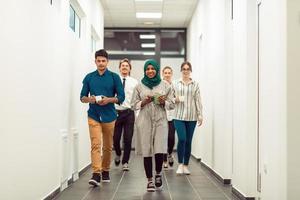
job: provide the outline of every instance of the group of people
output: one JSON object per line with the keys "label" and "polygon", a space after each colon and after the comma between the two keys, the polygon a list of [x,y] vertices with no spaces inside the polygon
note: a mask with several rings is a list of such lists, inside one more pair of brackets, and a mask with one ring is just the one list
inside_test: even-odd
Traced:
{"label": "group of people", "polygon": [[[130,72],[132,67],[128,59],[121,60],[119,66],[119,74],[113,72],[108,69],[108,54],[103,48],[95,53],[95,63],[98,69],[86,75],[84,79],[80,97],[81,102],[85,103],[89,103],[88,116],[88,121],[91,144],[91,157],[93,174],[88,183],[94,186],[98,186],[101,182],[110,182],[109,173],[113,146],[116,154],[114,161],[116,166],[119,166],[121,162],[123,171],[129,171],[129,163],[133,133],[135,133],[135,152],[143,156],[145,173],[147,178],[147,191],[151,192],[162,189],[162,168],[168,168],[168,164],[172,167],[174,163],[174,159],[172,154],[175,141],[175,129],[178,137],[177,151],[178,163],[177,174],[191,174],[188,168],[191,152],[191,147],[193,135],[196,124],[201,125],[203,120],[199,84],[191,78],[192,67],[189,62],[183,62],[181,66],[182,77],[178,80],[172,81],[173,70],[168,65],[162,69],[163,81],[161,77],[160,65],[153,59],[147,60],[144,65],[144,76],[140,82],[130,76]],[[120,141],[123,133],[124,152],[121,160],[121,154]],[[152,162],[153,156],[155,161],[155,175],[153,180],[153,164]]]}

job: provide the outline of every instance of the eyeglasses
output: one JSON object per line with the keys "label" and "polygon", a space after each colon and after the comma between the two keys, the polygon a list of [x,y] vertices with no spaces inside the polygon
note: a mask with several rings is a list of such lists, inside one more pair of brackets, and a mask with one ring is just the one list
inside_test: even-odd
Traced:
{"label": "eyeglasses", "polygon": [[182,68],[182,71],[190,71],[190,68]]}

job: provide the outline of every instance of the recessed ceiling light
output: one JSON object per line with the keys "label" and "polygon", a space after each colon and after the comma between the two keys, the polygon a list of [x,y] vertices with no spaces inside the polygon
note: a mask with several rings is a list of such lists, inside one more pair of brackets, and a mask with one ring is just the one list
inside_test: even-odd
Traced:
{"label": "recessed ceiling light", "polygon": [[143,48],[154,48],[155,47],[155,43],[142,43],[141,46]]}
{"label": "recessed ceiling light", "polygon": [[155,52],[143,52],[143,55],[155,55]]}
{"label": "recessed ceiling light", "polygon": [[134,0],[137,2],[162,2],[164,0]]}
{"label": "recessed ceiling light", "polygon": [[154,35],[139,35],[140,39],[154,39],[157,37]]}
{"label": "recessed ceiling light", "polygon": [[158,13],[146,12],[137,12],[136,14],[136,18],[153,18],[157,19],[162,17],[162,13]]}
{"label": "recessed ceiling light", "polygon": [[153,25],[155,23],[153,22],[143,22],[144,25]]}

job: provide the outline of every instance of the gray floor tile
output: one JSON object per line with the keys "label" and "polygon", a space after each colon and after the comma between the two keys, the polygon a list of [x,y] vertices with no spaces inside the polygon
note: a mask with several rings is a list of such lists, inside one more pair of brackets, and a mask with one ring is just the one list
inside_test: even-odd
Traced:
{"label": "gray floor tile", "polygon": [[110,173],[111,179],[111,183],[101,183],[100,187],[93,188],[88,185],[88,181],[91,176],[91,170],[89,170],[85,173],[74,183],[68,188],[57,196],[55,199],[60,200],[138,200],[180,200],[184,199],[189,200],[237,200],[231,195],[231,186],[225,186],[209,174],[207,170],[203,169],[198,162],[191,160],[189,167],[192,174],[188,176],[182,175],[176,175],[177,166],[175,163],[173,167],[163,171],[163,191],[147,192],[146,189],[147,180],[145,176],[143,165],[143,158],[139,156],[135,156],[133,152],[129,165],[130,167],[130,172],[123,172],[121,165],[117,167],[112,163]]}

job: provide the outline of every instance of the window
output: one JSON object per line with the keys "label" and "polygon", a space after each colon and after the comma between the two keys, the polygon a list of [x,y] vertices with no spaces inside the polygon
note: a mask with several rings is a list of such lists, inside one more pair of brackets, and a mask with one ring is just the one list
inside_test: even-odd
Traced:
{"label": "window", "polygon": [[99,35],[93,25],[91,25],[91,52],[94,53],[97,49],[98,42],[100,39]]}
{"label": "window", "polygon": [[108,52],[113,59],[121,59],[125,57],[132,59],[137,59],[141,60],[144,59],[153,58],[160,59],[161,57],[178,58],[186,58],[186,29],[173,29],[147,28],[143,29],[135,28],[106,28],[104,31],[104,48],[108,50]]}
{"label": "window", "polygon": [[91,52],[95,52],[96,50],[96,46],[97,42],[93,35],[91,37]]}
{"label": "window", "polygon": [[72,32],[75,32],[78,37],[80,37],[80,29],[81,21],[78,15],[72,6],[70,4],[70,13],[69,24],[70,28],[74,31]]}
{"label": "window", "polygon": [[[155,30],[140,30],[142,29],[133,30],[127,29],[129,30],[112,30],[106,29],[104,34],[105,34],[104,46],[108,50],[111,55],[134,55],[138,56],[143,55],[154,55],[155,53]],[[151,37],[145,37],[147,36],[153,36]]]}
{"label": "window", "polygon": [[165,56],[172,55],[176,55],[180,56],[185,55],[185,51],[186,41],[185,36],[186,38],[186,34],[184,30],[170,30],[166,29],[168,30],[161,30],[161,41],[160,39],[161,47],[161,55],[167,55]]}

